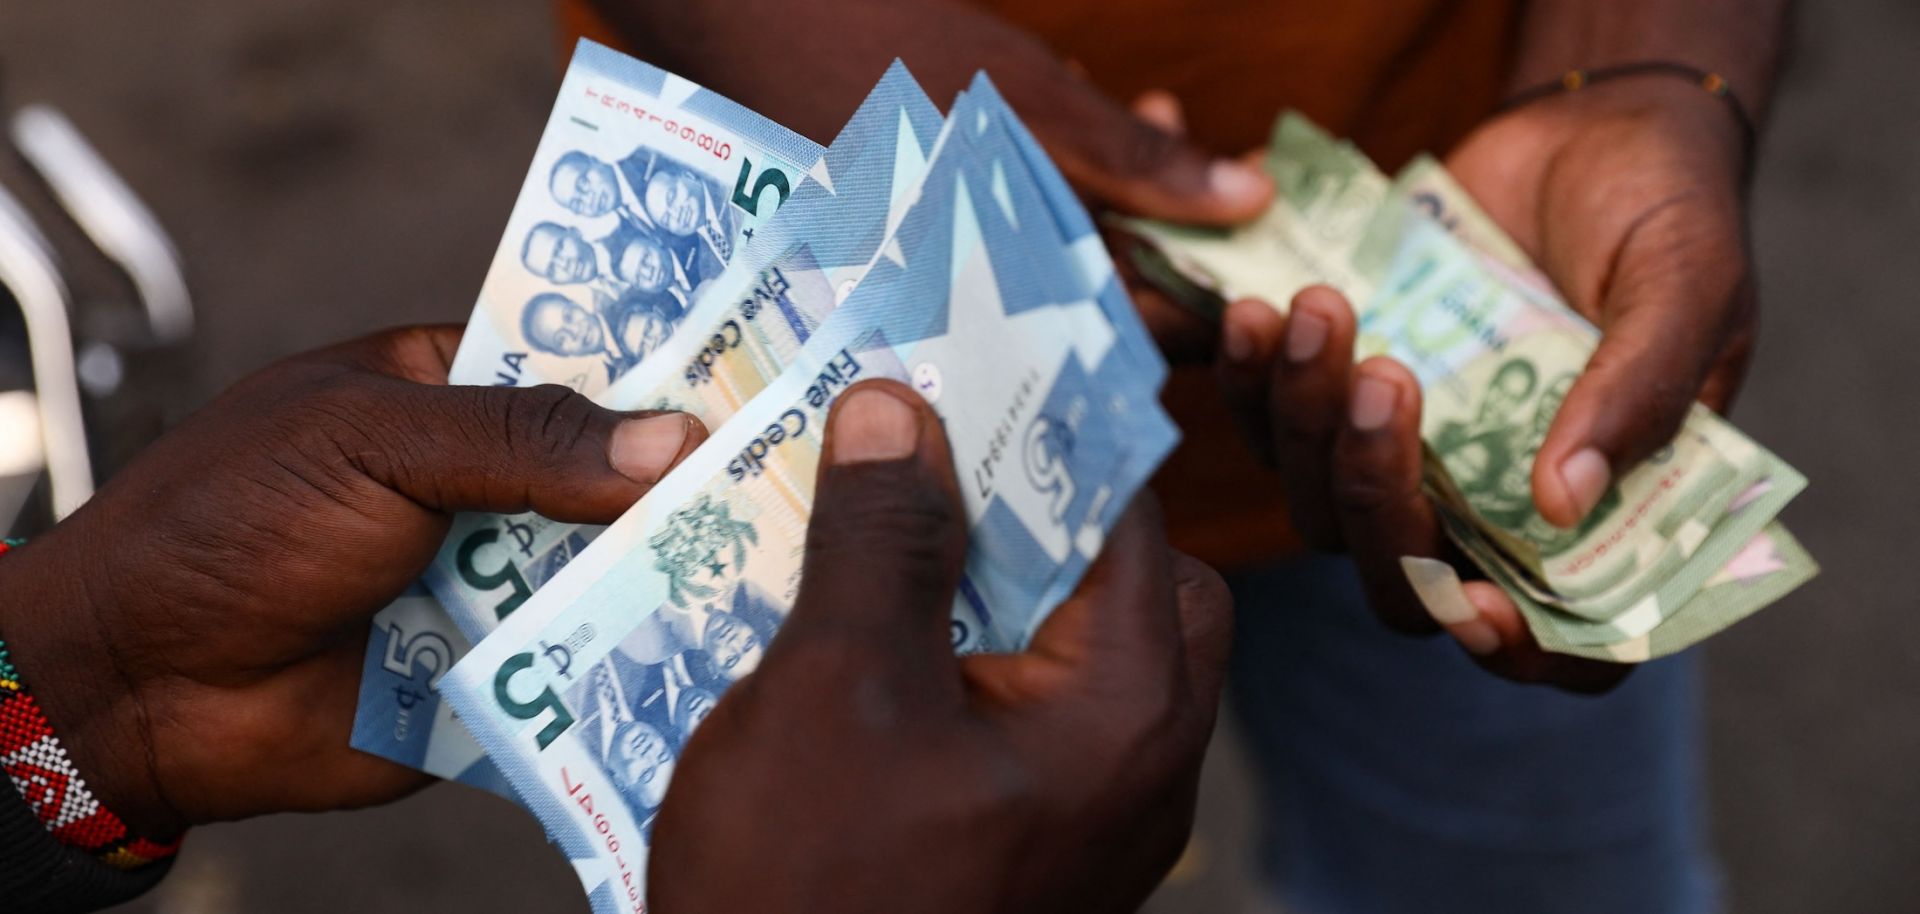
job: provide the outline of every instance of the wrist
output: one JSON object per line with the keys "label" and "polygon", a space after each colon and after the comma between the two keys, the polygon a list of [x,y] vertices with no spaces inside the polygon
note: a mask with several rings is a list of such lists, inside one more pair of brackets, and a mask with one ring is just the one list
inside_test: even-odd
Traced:
{"label": "wrist", "polygon": [[1662,60],[1677,62],[1725,76],[1758,121],[1767,108],[1784,34],[1786,0],[1612,0],[1603,4],[1586,0],[1534,0],[1524,20],[1509,75],[1509,93],[1556,79],[1571,69],[1592,70],[1639,61]]}
{"label": "wrist", "polygon": [[1601,120],[1631,123],[1635,132],[1647,132],[1670,139],[1673,144],[1721,164],[1730,182],[1740,185],[1752,166],[1753,149],[1746,123],[1724,100],[1694,83],[1663,72],[1626,75],[1526,100],[1506,111],[1502,116],[1527,116],[1544,118],[1568,128]]}
{"label": "wrist", "polygon": [[0,639],[71,765],[101,807],[112,812],[133,835],[160,839],[178,834],[187,825],[163,798],[151,760],[149,736],[139,691],[114,660],[113,649],[102,627],[87,573],[100,567],[99,561],[75,562],[73,520],[27,546],[0,557]]}

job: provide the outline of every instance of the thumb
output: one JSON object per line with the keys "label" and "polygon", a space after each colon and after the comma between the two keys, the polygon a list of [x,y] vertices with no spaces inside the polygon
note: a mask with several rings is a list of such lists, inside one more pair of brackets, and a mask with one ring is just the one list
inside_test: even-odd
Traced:
{"label": "thumb", "polygon": [[369,478],[428,507],[442,511],[535,512],[561,522],[606,523],[618,517],[706,438],[705,427],[688,414],[672,412],[621,413],[600,407],[578,393],[554,384],[527,389],[426,385],[397,380],[368,386],[359,413],[372,419],[359,424],[354,461]]}
{"label": "thumb", "polygon": [[1273,182],[1260,168],[1233,159],[1209,155],[1187,141],[1179,131],[1181,123],[1177,102],[1167,93],[1149,93],[1143,100],[1141,114],[1130,112],[1088,84],[1077,92],[1055,93],[1053,103],[1031,125],[1071,183],[1093,198],[1133,215],[1201,225],[1228,225],[1252,220],[1268,207],[1274,192]]}
{"label": "thumb", "polygon": [[[908,679],[957,690],[959,681],[951,645],[950,614],[967,546],[963,511],[942,425],[924,401],[905,386],[889,381],[870,381],[854,386],[838,400],[831,413],[807,541],[801,589],[776,647],[791,655],[824,646],[831,666],[863,678],[880,677],[892,686]],[[953,673],[927,679],[928,671]]]}
{"label": "thumb", "polygon": [[1674,439],[1714,370],[1729,358],[1729,345],[1742,318],[1751,312],[1753,297],[1739,229],[1714,215],[1674,205],[1642,224],[1618,255],[1619,267],[1606,293],[1606,328],[1590,360],[1566,393],[1537,454],[1531,481],[1541,516],[1562,527],[1572,527],[1589,514],[1615,480]]}
{"label": "thumb", "polygon": [[1186,664],[1196,705],[1210,714],[1218,707],[1230,660],[1234,625],[1232,596],[1220,574],[1196,558],[1182,553],[1175,553],[1173,569],[1175,587],[1178,599],[1180,628],[1186,648]]}

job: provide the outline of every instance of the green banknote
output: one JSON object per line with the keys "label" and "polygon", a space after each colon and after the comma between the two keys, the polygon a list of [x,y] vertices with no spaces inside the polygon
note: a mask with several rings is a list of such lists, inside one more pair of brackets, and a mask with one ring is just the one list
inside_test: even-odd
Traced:
{"label": "green banknote", "polygon": [[1137,238],[1128,253],[1140,271],[1166,286],[1170,294],[1201,313],[1216,318],[1226,301],[1247,297],[1263,299],[1284,312],[1295,293],[1313,284],[1330,284],[1356,303],[1369,299],[1374,281],[1356,262],[1356,254],[1380,208],[1389,197],[1392,183],[1357,149],[1333,139],[1303,117],[1289,111],[1275,126],[1265,163],[1278,191],[1275,204],[1257,220],[1231,229],[1192,227],[1139,219],[1119,219],[1117,225]]}
{"label": "green banknote", "polygon": [[[1754,533],[1805,487],[1805,477],[1703,407],[1695,406],[1680,437],[1703,439],[1728,462],[1743,468],[1736,479],[1752,483],[1733,497],[1745,515],[1725,524],[1705,511],[1721,502],[1700,506],[1701,511],[1677,518],[1661,540],[1666,548],[1641,560],[1648,572],[1623,586],[1580,597],[1539,586],[1537,577],[1507,561],[1497,550],[1488,559],[1507,564],[1513,580],[1534,600],[1593,618],[1607,619],[1619,612],[1647,613],[1659,605],[1677,606],[1751,540]],[[1438,161],[1424,155],[1415,159],[1393,180],[1394,191],[1483,257],[1483,265],[1515,292],[1542,309],[1572,315],[1546,278]],[[1498,527],[1486,532],[1498,536]]]}
{"label": "green banknote", "polygon": [[[1651,605],[1622,614],[1604,623],[1574,617],[1534,600],[1515,587],[1503,565],[1475,552],[1481,548],[1457,516],[1443,511],[1443,521],[1471,559],[1512,597],[1538,642],[1545,650],[1615,662],[1635,663],[1672,654],[1720,632],[1804,584],[1818,573],[1817,563],[1778,521],[1768,524],[1681,602],[1657,613]],[[1410,582],[1422,600],[1430,606],[1459,601],[1460,582],[1445,562],[1407,561]]]}
{"label": "green banknote", "polygon": [[[1279,194],[1261,219],[1233,230],[1199,229],[1133,219],[1120,224],[1138,240],[1132,255],[1143,274],[1204,311],[1241,296],[1266,300],[1282,310],[1299,289],[1322,282],[1342,290],[1356,306],[1358,358],[1385,353],[1405,363],[1422,381],[1426,484],[1463,551],[1516,598],[1542,642],[1556,650],[1621,659],[1673,651],[1740,619],[1812,575],[1813,563],[1772,518],[1806,486],[1804,477],[1704,407],[1693,409],[1670,447],[1621,476],[1581,526],[1566,531],[1541,519],[1531,499],[1531,466],[1558,409],[1598,343],[1598,331],[1559,297],[1552,284],[1438,161],[1423,155],[1392,179],[1379,172],[1362,153],[1289,112],[1276,125],[1266,162]],[[1780,556],[1779,570],[1757,577],[1734,573],[1755,552]]]}
{"label": "green banknote", "polygon": [[[1404,220],[1381,220],[1400,239],[1397,254],[1373,300],[1359,311],[1358,355],[1392,355],[1413,371],[1423,386],[1422,434],[1449,500],[1474,519],[1474,528],[1572,612],[1606,618],[1672,577],[1713,531],[1712,524],[1769,470],[1768,454],[1702,409],[1663,452],[1623,475],[1579,528],[1562,529],[1543,520],[1531,499],[1533,460],[1561,403],[1586,363],[1595,339],[1591,328],[1569,312],[1536,308],[1489,272],[1436,222],[1403,208]],[[1737,549],[1758,527],[1730,534]],[[1695,587],[1711,568],[1699,570]]]}

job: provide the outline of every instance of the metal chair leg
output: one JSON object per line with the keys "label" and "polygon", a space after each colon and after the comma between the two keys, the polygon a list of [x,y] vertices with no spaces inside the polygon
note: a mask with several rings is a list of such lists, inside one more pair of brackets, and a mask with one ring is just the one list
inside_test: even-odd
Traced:
{"label": "metal chair leg", "polygon": [[193,311],[178,252],[153,214],[62,113],[46,105],[30,105],[13,115],[11,141],[44,180],[65,209],[99,249],[126,271],[143,303],[154,343],[163,345],[185,340],[193,329]]}
{"label": "metal chair leg", "polygon": [[56,519],[65,517],[91,497],[94,485],[74,361],[74,342],[69,323],[69,293],[43,238],[15,200],[0,188],[0,280],[16,298],[25,320],[32,363],[40,431]]}

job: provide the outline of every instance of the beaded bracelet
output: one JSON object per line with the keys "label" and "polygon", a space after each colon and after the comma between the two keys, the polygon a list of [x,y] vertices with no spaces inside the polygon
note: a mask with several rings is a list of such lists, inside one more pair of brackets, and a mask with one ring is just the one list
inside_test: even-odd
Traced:
{"label": "beaded bracelet", "polygon": [[[94,856],[116,869],[134,870],[176,854],[181,839],[160,843],[131,835],[124,822],[95,799],[53,732],[51,725],[21,679],[4,641],[0,641],[0,764],[23,799],[57,841]],[[22,544],[17,540],[0,541],[0,556]]]}
{"label": "beaded bracelet", "polygon": [[1729,82],[1720,74],[1675,61],[1653,60],[1635,62],[1590,69],[1571,69],[1556,80],[1532,86],[1509,97],[1500,107],[1500,111],[1507,111],[1553,95],[1571,93],[1595,84],[1633,76],[1660,75],[1681,78],[1694,84],[1709,94],[1722,100],[1734,118],[1741,133],[1743,158],[1750,163],[1755,149],[1757,131],[1755,124],[1747,108],[1733,92]]}

